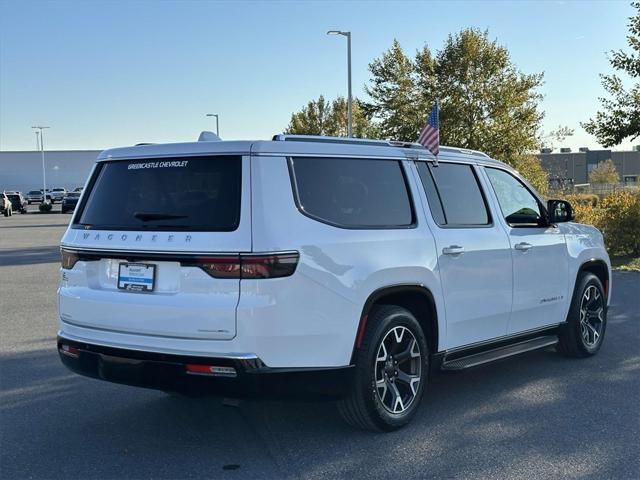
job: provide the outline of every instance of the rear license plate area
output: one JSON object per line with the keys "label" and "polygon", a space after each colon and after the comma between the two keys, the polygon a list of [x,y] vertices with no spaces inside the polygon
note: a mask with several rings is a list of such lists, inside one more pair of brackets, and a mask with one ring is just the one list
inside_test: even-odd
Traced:
{"label": "rear license plate area", "polygon": [[143,263],[119,263],[117,288],[120,289],[135,292],[153,292],[155,285],[155,277],[156,265]]}

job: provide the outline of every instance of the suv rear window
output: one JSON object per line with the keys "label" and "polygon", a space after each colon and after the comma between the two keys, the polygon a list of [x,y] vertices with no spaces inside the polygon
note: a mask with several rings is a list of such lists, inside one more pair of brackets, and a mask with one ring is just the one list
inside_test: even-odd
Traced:
{"label": "suv rear window", "polygon": [[241,156],[210,156],[177,158],[147,159],[107,162],[99,164],[90,183],[90,192],[75,219],[77,226],[92,229],[131,230],[216,231],[232,231],[238,227],[240,217],[241,177]]}
{"label": "suv rear window", "polygon": [[411,226],[414,222],[413,211],[403,171],[399,161],[338,158],[293,158],[290,162],[298,208],[307,216],[332,225],[347,228],[394,228]]}

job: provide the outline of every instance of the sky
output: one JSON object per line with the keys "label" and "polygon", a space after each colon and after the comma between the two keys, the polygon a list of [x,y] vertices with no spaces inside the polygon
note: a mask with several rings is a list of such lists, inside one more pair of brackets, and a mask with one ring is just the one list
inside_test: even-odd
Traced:
{"label": "sky", "polygon": [[[597,97],[604,94],[598,74],[612,71],[605,54],[612,49],[626,48],[627,22],[633,11],[629,1],[449,1],[445,2],[337,1],[62,1],[35,2],[0,0],[0,151],[36,149],[33,125],[50,125],[45,134],[45,149],[99,149],[145,142],[193,141],[202,130],[215,130],[214,119],[205,117],[206,112],[220,115],[220,134],[223,139],[267,139],[285,129],[292,113],[323,93],[328,98],[346,94],[346,38],[326,35],[328,29],[350,30],[353,36],[353,95],[366,100],[364,86],[369,80],[368,64],[390,47],[396,37],[409,55],[427,44],[434,51],[440,49],[448,35],[470,26],[488,30],[490,37],[509,49],[513,63],[524,73],[544,72],[543,129],[547,133],[563,124],[576,130],[561,146],[599,148],[596,141],[578,125],[594,116],[599,106]],[[616,149],[629,149],[632,143],[626,142]]]}

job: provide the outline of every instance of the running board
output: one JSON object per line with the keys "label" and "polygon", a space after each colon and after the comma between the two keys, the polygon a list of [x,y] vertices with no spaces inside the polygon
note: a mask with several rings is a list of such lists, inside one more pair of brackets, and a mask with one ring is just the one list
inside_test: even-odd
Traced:
{"label": "running board", "polygon": [[[554,345],[559,341],[557,335],[546,335],[513,344],[491,349],[485,351],[464,356],[458,356],[462,353],[454,352],[446,354],[440,369],[447,371],[453,371],[462,370],[532,351],[545,348]],[[451,359],[452,355],[456,358]]]}

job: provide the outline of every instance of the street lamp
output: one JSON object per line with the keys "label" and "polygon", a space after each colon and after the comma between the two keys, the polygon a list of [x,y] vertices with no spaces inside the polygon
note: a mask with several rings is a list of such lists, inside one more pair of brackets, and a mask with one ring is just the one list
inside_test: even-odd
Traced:
{"label": "street lamp", "polygon": [[327,31],[327,35],[339,35],[343,36],[347,38],[347,52],[348,74],[348,97],[347,101],[348,111],[348,137],[353,137],[352,126],[352,90],[351,67],[351,32],[342,31],[334,30]]}
{"label": "street lamp", "polygon": [[216,134],[219,138],[219,115],[217,114],[208,113],[207,112],[206,117],[215,117],[216,121]]}
{"label": "street lamp", "polygon": [[39,134],[41,156],[42,158],[43,180],[43,203],[47,203],[46,184],[45,158],[44,154],[43,135],[43,129],[51,128],[47,126],[32,126],[31,128],[35,130],[37,140]]}

